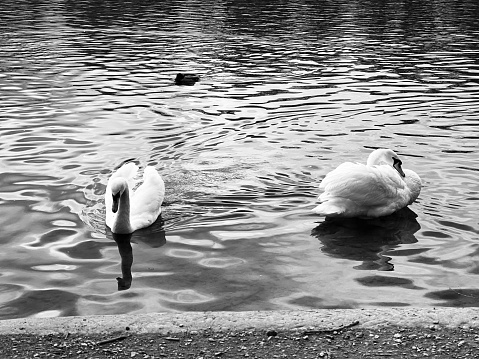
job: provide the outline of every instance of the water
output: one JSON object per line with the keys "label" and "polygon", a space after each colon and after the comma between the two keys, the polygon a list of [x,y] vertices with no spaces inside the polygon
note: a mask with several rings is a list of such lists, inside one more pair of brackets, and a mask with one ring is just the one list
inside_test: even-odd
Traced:
{"label": "water", "polygon": [[[207,310],[257,310],[399,306],[476,306],[478,302],[479,246],[477,149],[479,142],[479,45],[478,5],[476,1],[431,0],[417,1],[162,1],[5,1],[0,6],[0,272],[0,318]],[[396,215],[369,223],[327,221],[311,213],[322,177],[343,161],[365,161],[372,148],[390,147],[400,154],[405,167],[416,171],[425,183],[418,202]],[[116,238],[105,228],[103,195],[110,172],[127,159],[156,166],[166,182],[167,194],[161,222],[127,237]],[[177,72],[199,73],[202,80],[194,86],[176,87],[173,80]]]}

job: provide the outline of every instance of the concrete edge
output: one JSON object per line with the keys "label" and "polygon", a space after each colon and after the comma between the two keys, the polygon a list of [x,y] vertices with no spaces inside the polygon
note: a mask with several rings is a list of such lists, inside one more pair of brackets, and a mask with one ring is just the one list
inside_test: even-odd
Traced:
{"label": "concrete edge", "polygon": [[379,328],[387,326],[412,327],[464,327],[475,328],[479,327],[479,310],[472,308],[386,308],[382,309],[355,309],[333,310],[326,309],[297,311],[258,311],[236,312],[195,312],[113,315],[46,318],[29,318],[6,320],[0,321],[0,334],[64,334],[133,333],[150,333],[167,334],[206,330],[221,331],[249,330],[254,329],[260,330],[264,329],[289,330],[309,328],[320,329],[333,329],[348,325],[358,321],[357,327],[368,328]]}

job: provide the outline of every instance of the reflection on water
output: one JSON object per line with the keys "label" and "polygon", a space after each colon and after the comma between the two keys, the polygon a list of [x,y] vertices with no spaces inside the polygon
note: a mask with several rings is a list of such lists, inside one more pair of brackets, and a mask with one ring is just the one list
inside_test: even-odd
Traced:
{"label": "reflection on water", "polygon": [[[476,290],[479,223],[476,214],[479,201],[477,161],[479,94],[478,1],[334,0],[300,1],[136,1],[3,1],[0,9],[0,218],[0,318],[204,310],[257,310],[412,305],[468,305]],[[373,222],[328,222],[312,214],[320,181],[328,171],[344,161],[361,161],[376,147],[391,147],[424,181],[423,193],[408,211]],[[117,242],[105,227],[103,195],[110,172],[126,160],[157,167],[165,181],[167,190],[161,223]],[[174,78],[180,72],[200,74],[201,80],[193,86],[175,86]]]}
{"label": "reflection on water", "polygon": [[[403,244],[417,243],[417,240],[414,234],[421,228],[416,219],[417,215],[407,207],[391,215],[385,217],[373,219],[344,219],[328,218],[318,226],[312,230],[312,235],[318,238],[323,245],[322,251],[332,256],[349,259],[355,261],[364,261],[361,265],[353,267],[357,269],[370,270],[374,269],[379,270],[394,270],[394,265],[389,261],[392,259],[384,254]],[[409,255],[417,253],[416,250],[411,250]]]}
{"label": "reflection on water", "polygon": [[[156,222],[149,228],[142,231],[138,231],[133,234],[122,234],[110,233],[117,245],[121,260],[121,269],[122,277],[117,277],[118,286],[118,290],[128,290],[131,286],[133,277],[132,273],[133,257],[134,259],[133,250],[131,244],[132,236],[136,241],[140,241],[150,246],[153,250],[162,246],[166,243],[165,233],[164,230],[158,231],[154,231],[151,229],[158,226]],[[162,224],[161,217],[158,221]]]}
{"label": "reflection on water", "polygon": [[122,277],[117,277],[118,286],[118,290],[126,290],[131,287],[132,279],[132,275],[131,270],[133,262],[133,253],[130,241],[131,239],[131,234],[123,234],[125,235],[117,234],[113,234],[113,238],[117,244],[119,252],[121,259],[121,267]]}

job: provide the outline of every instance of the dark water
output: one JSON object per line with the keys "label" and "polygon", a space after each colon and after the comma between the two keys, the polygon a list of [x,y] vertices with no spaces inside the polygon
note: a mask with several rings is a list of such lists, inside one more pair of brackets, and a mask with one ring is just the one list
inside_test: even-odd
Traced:
{"label": "dark water", "polygon": [[[476,0],[398,1],[109,1],[6,1],[0,3],[0,318],[204,310],[255,310],[397,306],[476,306],[479,301],[479,219],[479,167],[476,159],[479,142],[479,4]],[[405,168],[414,169],[425,182],[419,201],[403,212],[370,223],[325,221],[310,212],[319,193],[317,187],[324,175],[343,161],[365,161],[371,149],[389,146],[401,155]],[[129,158],[142,166],[155,165],[165,179],[167,190],[163,221],[130,237],[113,238],[104,226],[103,192],[113,168]],[[173,80],[177,72],[198,72],[202,80],[194,86],[175,86]]]}

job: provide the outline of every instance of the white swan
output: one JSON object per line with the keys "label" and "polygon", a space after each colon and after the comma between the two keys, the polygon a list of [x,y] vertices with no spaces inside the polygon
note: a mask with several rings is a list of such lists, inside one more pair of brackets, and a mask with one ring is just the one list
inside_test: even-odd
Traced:
{"label": "white swan", "polygon": [[389,149],[377,149],[370,154],[366,165],[358,163],[345,162],[327,174],[320,184],[319,188],[324,191],[319,197],[320,204],[312,210],[317,213],[329,217],[356,217],[371,218],[389,215],[407,206],[415,201],[421,191],[421,179],[414,171],[401,168],[401,161],[395,152]]}
{"label": "white swan", "polygon": [[164,183],[161,177],[154,167],[148,166],[144,169],[143,182],[135,191],[133,189],[135,185],[134,179],[139,168],[133,163],[130,162],[125,164],[110,176],[105,194],[106,216],[106,223],[113,233],[124,234],[131,233],[139,229],[147,227],[156,221],[161,212],[161,205],[163,201],[165,193],[165,188]]}

